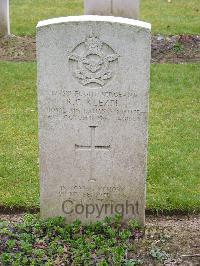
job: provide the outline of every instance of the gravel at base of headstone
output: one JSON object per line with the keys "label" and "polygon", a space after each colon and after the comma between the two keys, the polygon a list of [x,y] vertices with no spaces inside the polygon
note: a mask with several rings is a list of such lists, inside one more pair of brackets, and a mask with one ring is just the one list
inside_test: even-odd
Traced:
{"label": "gravel at base of headstone", "polygon": [[151,41],[150,30],[150,24],[123,18],[92,16],[82,16],[53,19],[40,22],[37,27],[38,92],[39,108],[39,136],[40,158],[41,196],[41,214],[43,218],[54,216],[65,216],[68,223],[78,219],[87,222],[98,220],[116,213],[121,213],[124,219],[135,218],[144,224],[145,216],[145,189],[147,149],[148,90],[149,86]]}

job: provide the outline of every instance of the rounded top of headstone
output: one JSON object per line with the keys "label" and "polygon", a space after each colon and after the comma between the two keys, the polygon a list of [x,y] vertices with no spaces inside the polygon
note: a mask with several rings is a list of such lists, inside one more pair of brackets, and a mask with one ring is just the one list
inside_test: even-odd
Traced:
{"label": "rounded top of headstone", "polygon": [[142,21],[126,18],[110,16],[106,16],[88,15],[84,15],[82,16],[72,16],[55,18],[41,21],[38,22],[37,27],[38,28],[39,28],[50,25],[66,23],[77,22],[105,22],[116,23],[134,26],[137,27],[149,30],[151,30],[151,24]]}

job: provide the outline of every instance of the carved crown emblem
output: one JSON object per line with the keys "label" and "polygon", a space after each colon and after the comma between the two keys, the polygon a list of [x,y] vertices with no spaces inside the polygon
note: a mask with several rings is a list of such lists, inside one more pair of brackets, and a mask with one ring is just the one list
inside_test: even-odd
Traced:
{"label": "carved crown emblem", "polygon": [[113,72],[111,64],[118,61],[119,55],[113,51],[111,47],[105,43],[102,42],[98,37],[94,36],[89,36],[91,37],[86,38],[85,42],[82,43],[75,47],[75,49],[70,53],[69,58],[70,61],[74,62],[73,71],[74,76],[78,79],[80,83],[84,86],[91,84],[99,85],[100,86],[104,86],[108,80],[112,78]]}

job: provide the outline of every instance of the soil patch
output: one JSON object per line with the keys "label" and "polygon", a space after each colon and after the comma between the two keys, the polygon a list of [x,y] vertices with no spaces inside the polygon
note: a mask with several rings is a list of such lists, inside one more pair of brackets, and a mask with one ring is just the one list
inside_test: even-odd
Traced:
{"label": "soil patch", "polygon": [[152,63],[175,63],[196,62],[200,62],[200,36],[183,35],[177,36],[170,36],[166,37],[159,35],[157,36],[153,36],[152,39]]}
{"label": "soil patch", "polygon": [[[130,254],[127,254],[128,259],[134,258],[141,259],[141,257],[143,261],[142,265],[149,265],[147,266],[160,265],[173,266],[177,265],[186,266],[195,266],[200,265],[200,215],[195,215],[191,216],[170,216],[172,217],[162,216],[158,217],[152,216],[147,216],[146,223],[145,236],[137,239],[135,244],[134,249]],[[12,215],[0,215],[0,220],[4,220],[19,223],[22,219],[24,214],[14,214]],[[161,262],[159,260],[163,255],[167,258]]]}
{"label": "soil patch", "polygon": [[34,37],[30,37],[26,36],[25,37],[13,36],[10,36],[6,37],[0,38],[0,60],[5,61],[35,61],[36,59],[36,41]]}
{"label": "soil patch", "polygon": [[[152,217],[154,216],[147,217],[146,238],[148,243],[152,246],[159,246],[166,251],[170,255],[169,259],[165,261],[164,265],[182,265],[186,266],[195,265],[200,265],[200,215],[196,216],[183,216],[161,217]],[[153,243],[150,239],[154,239]]]}
{"label": "soil patch", "polygon": [[[152,37],[152,63],[173,63],[196,62],[200,62],[200,36],[196,35],[185,35],[167,36],[157,35]],[[0,38],[0,60],[9,61],[36,61],[36,42],[35,37],[25,36],[26,37],[12,36]]]}

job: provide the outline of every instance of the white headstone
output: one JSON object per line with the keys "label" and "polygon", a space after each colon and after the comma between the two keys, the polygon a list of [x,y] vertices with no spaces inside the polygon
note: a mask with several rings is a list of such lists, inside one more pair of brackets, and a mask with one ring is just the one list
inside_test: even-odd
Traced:
{"label": "white headstone", "polygon": [[9,10],[9,0],[0,0],[0,36],[3,36],[10,35],[10,27]]}
{"label": "white headstone", "polygon": [[88,15],[93,15],[114,16],[130,18],[137,19],[139,18],[140,0],[84,0],[84,6],[85,14]]}
{"label": "white headstone", "polygon": [[81,16],[53,19],[40,22],[37,27],[38,92],[39,108],[39,134],[41,189],[41,214],[43,218],[54,216],[65,216],[68,223],[78,219],[87,222],[101,219],[120,211],[125,219],[137,218],[144,224],[145,210],[145,189],[147,146],[148,86],[149,88],[150,56],[150,24],[123,18],[92,16]]}

